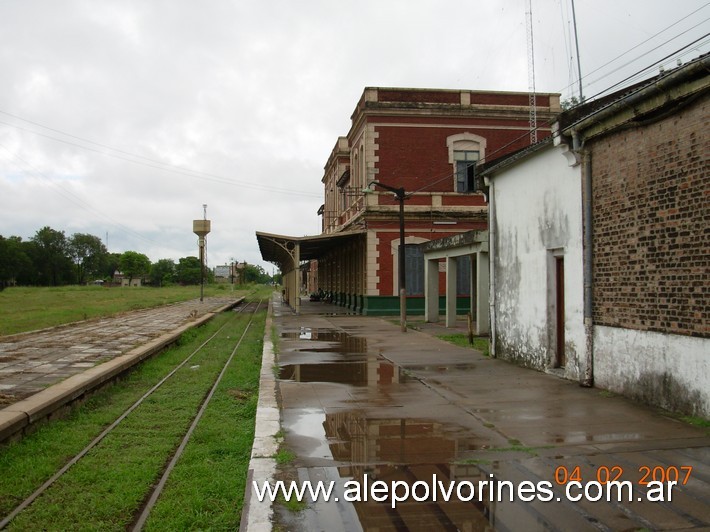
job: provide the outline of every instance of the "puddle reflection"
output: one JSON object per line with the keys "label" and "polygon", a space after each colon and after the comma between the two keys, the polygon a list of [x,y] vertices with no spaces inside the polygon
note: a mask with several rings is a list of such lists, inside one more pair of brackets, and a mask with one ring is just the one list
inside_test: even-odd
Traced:
{"label": "puddle reflection", "polygon": [[279,378],[299,382],[321,382],[347,384],[355,386],[384,386],[404,382],[406,378],[402,371],[387,361],[375,359],[365,361],[358,361],[354,362],[346,361],[285,365],[280,367]]}
{"label": "puddle reflection", "polygon": [[427,463],[447,463],[456,460],[460,453],[480,449],[485,446],[483,441],[461,428],[426,419],[406,418],[368,418],[356,411],[326,413],[324,424],[325,435],[329,439],[331,451],[335,460],[357,463],[375,463],[382,462],[402,464]]}
{"label": "puddle reflection", "polygon": [[450,371],[464,371],[473,369],[477,366],[475,364],[467,363],[463,364],[459,364],[439,365],[408,365],[406,369],[413,371],[431,371],[440,373]]}
{"label": "puddle reflection", "polygon": [[[459,465],[441,464],[411,465],[381,465],[371,468],[352,466],[339,468],[340,478],[356,480],[363,486],[382,480],[390,487],[396,482],[400,483],[398,496],[402,496],[402,485],[407,484],[410,494],[416,490],[420,500],[416,501],[411,498],[406,501],[398,502],[393,509],[390,499],[380,502],[373,501],[371,496],[353,504],[363,530],[421,530],[484,531],[495,530],[495,508],[488,503],[484,494],[482,503],[476,497],[469,501],[458,501],[455,494],[446,501],[440,492],[435,496],[435,488],[426,492],[428,496],[422,501],[423,485],[431,486],[434,478],[443,486],[449,486],[450,482],[465,480],[460,476]],[[465,466],[469,474],[464,478],[475,485],[488,478],[477,466]]]}
{"label": "puddle reflection", "polygon": [[367,345],[366,338],[351,335],[344,331],[340,330],[309,328],[304,327],[297,331],[282,332],[281,338],[319,342],[327,342],[335,344],[331,346],[314,348],[298,348],[299,351],[331,352],[344,354],[353,353],[363,353],[367,351]]}
{"label": "puddle reflection", "polygon": [[[458,425],[426,419],[410,418],[372,418],[362,411],[324,413],[311,409],[303,409],[285,421],[288,443],[296,447],[299,455],[325,458],[327,453],[337,462],[348,464],[336,467],[341,481],[356,480],[363,486],[381,480],[390,485],[396,481],[405,483],[412,489],[416,483],[432,484],[433,477],[447,487],[451,481],[465,480],[477,483],[490,477],[478,465],[456,463],[462,452],[480,449],[485,446],[485,440]],[[352,504],[363,529],[396,530],[489,530],[494,522],[492,510],[487,503],[474,500],[462,502],[453,497],[448,502],[431,496],[424,501],[399,502],[393,509],[389,501],[377,502],[368,497]],[[320,445],[309,446],[319,438],[328,444],[329,453]]]}
{"label": "puddle reflection", "polygon": [[324,426],[325,415],[321,409],[317,408],[303,408],[294,410],[292,415],[284,418],[282,426],[292,440],[289,444],[298,450],[299,455],[311,457],[324,458],[330,459],[332,456],[328,442],[324,436],[323,426]]}

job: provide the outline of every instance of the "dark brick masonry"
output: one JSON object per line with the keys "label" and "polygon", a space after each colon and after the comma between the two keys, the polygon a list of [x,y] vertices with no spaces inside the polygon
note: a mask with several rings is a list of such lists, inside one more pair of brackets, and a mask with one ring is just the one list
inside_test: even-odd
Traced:
{"label": "dark brick masonry", "polygon": [[708,159],[710,149],[708,95],[675,114],[646,126],[619,131],[592,144],[594,220],[594,324],[700,337],[710,337],[710,328],[708,296],[710,291],[710,179]]}

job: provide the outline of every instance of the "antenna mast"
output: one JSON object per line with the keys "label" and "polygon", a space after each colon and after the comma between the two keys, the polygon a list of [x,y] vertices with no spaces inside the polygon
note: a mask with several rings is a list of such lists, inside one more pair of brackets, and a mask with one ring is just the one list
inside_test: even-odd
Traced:
{"label": "antenna mast", "polygon": [[581,63],[580,59],[578,37],[576,19],[575,7],[574,0],[571,0],[572,11],[575,41],[577,61],[578,70],[579,78],[579,103],[582,104],[584,100],[582,85],[582,80]]}
{"label": "antenna mast", "polygon": [[530,143],[534,145],[537,141],[537,121],[536,98],[535,77],[534,54],[532,11],[531,0],[528,0],[528,10],[526,13],[526,23],[528,62],[529,101],[529,115]]}

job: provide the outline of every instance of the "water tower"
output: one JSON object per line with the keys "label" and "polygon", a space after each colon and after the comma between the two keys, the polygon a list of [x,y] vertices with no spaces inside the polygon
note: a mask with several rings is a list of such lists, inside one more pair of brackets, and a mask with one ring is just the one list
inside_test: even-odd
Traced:
{"label": "water tower", "polygon": [[206,235],[211,231],[211,221],[206,219],[206,211],[207,205],[203,204],[203,220],[193,220],[193,232],[198,236],[199,256],[201,271],[201,279],[200,302],[203,302],[205,269],[205,257]]}

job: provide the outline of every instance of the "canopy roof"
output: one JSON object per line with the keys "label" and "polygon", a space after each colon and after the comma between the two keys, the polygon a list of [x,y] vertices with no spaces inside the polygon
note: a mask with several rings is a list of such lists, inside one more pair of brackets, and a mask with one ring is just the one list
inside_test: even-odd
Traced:
{"label": "canopy roof", "polygon": [[313,236],[296,237],[259,232],[255,232],[263,260],[276,264],[284,274],[299,265],[294,265],[295,251],[298,246],[298,257],[299,261],[318,259],[334,248],[342,246],[366,233],[365,231],[351,231],[329,234],[324,234]]}

